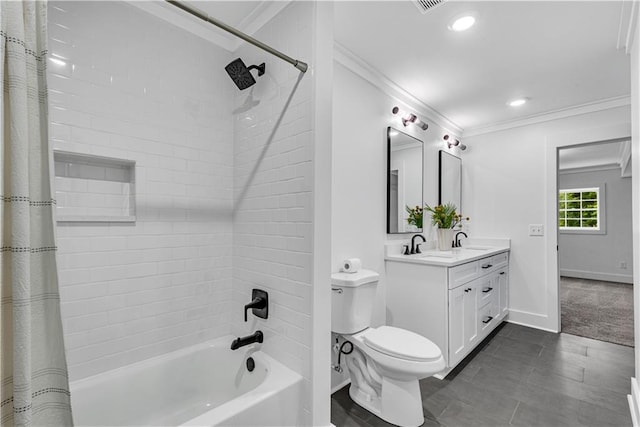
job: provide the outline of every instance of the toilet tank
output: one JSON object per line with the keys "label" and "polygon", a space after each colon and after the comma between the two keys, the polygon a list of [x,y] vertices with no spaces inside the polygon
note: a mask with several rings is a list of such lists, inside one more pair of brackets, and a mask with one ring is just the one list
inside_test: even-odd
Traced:
{"label": "toilet tank", "polygon": [[355,273],[332,273],[332,332],[343,334],[352,334],[360,331],[370,326],[371,322],[371,317],[379,274],[373,271],[367,270],[361,270]]}

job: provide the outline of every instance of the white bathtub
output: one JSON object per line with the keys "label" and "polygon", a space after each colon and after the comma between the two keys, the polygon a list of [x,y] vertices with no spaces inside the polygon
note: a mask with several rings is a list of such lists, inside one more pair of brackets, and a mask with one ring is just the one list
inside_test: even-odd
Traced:
{"label": "white bathtub", "polygon": [[[252,346],[233,351],[228,348],[235,337],[227,336],[207,343],[174,352],[71,383],[71,397],[75,426],[293,426],[301,424],[301,409],[302,377],[262,352],[252,352]],[[255,368],[252,373],[247,370],[246,361],[249,356],[255,360]]]}

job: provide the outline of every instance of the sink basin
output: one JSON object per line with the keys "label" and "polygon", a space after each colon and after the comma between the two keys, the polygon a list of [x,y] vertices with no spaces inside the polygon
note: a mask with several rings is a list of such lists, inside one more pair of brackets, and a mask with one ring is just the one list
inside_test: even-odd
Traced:
{"label": "sink basin", "polygon": [[448,258],[452,258],[456,255],[451,251],[434,251],[432,252],[425,252],[421,254],[422,256],[420,257],[433,257]]}

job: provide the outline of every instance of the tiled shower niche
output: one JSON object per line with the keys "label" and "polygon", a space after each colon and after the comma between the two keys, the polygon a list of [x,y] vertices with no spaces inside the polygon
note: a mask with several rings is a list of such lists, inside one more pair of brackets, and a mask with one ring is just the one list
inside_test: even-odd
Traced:
{"label": "tiled shower niche", "polygon": [[135,161],[59,151],[54,151],[55,171],[55,190],[57,202],[57,222],[135,222]]}

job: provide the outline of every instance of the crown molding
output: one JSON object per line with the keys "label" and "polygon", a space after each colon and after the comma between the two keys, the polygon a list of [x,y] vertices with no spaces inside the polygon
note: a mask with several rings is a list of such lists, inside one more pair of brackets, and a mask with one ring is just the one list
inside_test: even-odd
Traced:
{"label": "crown molding", "polygon": [[[244,33],[251,35],[255,33],[290,4],[294,0],[280,0],[276,1],[263,1],[248,15],[239,23],[237,28]],[[235,42],[234,51],[238,49],[244,42],[240,38],[234,37]]]}
{"label": "crown molding", "polygon": [[168,23],[184,30],[199,37],[232,53],[234,49],[234,43],[230,37],[226,37],[221,30],[215,31],[212,25],[199,20],[191,16],[187,13],[165,2],[128,0],[127,3],[140,9]]}
{"label": "crown molding", "polygon": [[570,117],[630,105],[631,101],[628,95],[606,99],[542,113],[521,118],[500,122],[492,123],[472,128],[465,129],[440,113],[405,90],[341,44],[334,42],[334,60],[380,89],[389,96],[406,104],[417,113],[460,137],[466,137],[479,135]]}
{"label": "crown molding", "polygon": [[334,41],[334,60],[375,86],[387,95],[405,104],[412,109],[423,118],[435,123],[450,132],[459,135],[463,132],[463,128],[440,113],[430,106],[423,102],[381,73],[368,63],[351,51],[339,43]]}
{"label": "crown molding", "polygon": [[632,174],[632,167],[631,157],[632,155],[631,140],[627,140],[620,143],[619,163],[621,170],[621,177],[630,177]]}
{"label": "crown molding", "polygon": [[519,127],[541,123],[594,112],[626,106],[631,104],[630,96],[626,95],[625,96],[615,97],[561,109],[546,112],[512,120],[490,124],[464,130],[463,137],[469,137],[506,130]]}
{"label": "crown molding", "polygon": [[614,170],[620,170],[621,168],[618,163],[610,163],[612,164],[607,164],[587,166],[571,168],[561,169],[557,170],[559,175],[563,175],[581,173],[595,172],[599,171]]}
{"label": "crown molding", "polygon": [[[198,20],[186,12],[163,1],[146,1],[126,0],[129,4],[152,15],[199,37],[232,53],[236,51],[245,42],[211,24]],[[284,0],[280,1],[263,1],[235,27],[246,34],[252,35],[290,4],[294,0]]]}

